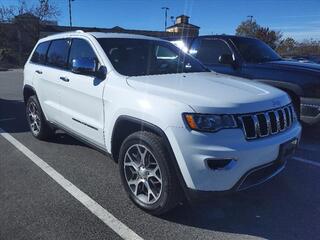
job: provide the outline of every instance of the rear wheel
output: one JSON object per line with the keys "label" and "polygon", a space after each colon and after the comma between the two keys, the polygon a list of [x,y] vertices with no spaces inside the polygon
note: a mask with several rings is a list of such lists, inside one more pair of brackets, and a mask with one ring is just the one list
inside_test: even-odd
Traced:
{"label": "rear wheel", "polygon": [[119,164],[120,172],[123,184],[129,196],[134,203],[144,210],[154,215],[160,215],[172,209],[179,202],[180,191],[177,178],[176,178],[174,169],[170,165],[170,160],[160,137],[150,132],[136,132],[127,137],[121,146],[119,158]]}
{"label": "rear wheel", "polygon": [[32,95],[34,96],[30,96],[27,102],[26,107],[26,111],[27,121],[31,132],[33,136],[41,140],[43,140],[47,139],[53,135],[53,131],[48,124],[41,109],[41,108],[36,96]]}

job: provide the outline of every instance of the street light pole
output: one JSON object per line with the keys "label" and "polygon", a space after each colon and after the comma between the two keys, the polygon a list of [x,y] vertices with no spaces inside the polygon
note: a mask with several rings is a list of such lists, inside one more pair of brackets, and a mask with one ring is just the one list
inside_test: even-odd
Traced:
{"label": "street light pole", "polygon": [[68,0],[69,4],[69,19],[70,27],[72,27],[72,12],[71,5],[71,1],[75,1],[73,0]]}
{"label": "street light pole", "polygon": [[249,18],[250,18],[250,19],[251,24],[253,20],[253,16],[251,15],[246,16]]}
{"label": "street light pole", "polygon": [[163,10],[165,10],[165,30],[166,32],[167,24],[167,13],[169,9],[168,7],[162,7]]}

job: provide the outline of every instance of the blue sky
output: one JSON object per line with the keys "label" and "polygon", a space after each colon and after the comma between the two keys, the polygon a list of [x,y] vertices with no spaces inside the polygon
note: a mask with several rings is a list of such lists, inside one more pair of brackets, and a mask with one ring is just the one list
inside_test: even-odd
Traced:
{"label": "blue sky", "polygon": [[[320,0],[76,0],[72,2],[73,16],[73,25],[78,26],[112,27],[117,26],[132,29],[159,30],[163,30],[164,26],[164,14],[160,7],[166,6],[170,8],[168,15],[175,16],[185,14],[190,16],[190,22],[201,27],[200,34],[233,34],[237,25],[249,15],[253,15],[255,20],[262,26],[267,26],[273,29],[282,31],[285,36],[291,36],[298,40],[309,39],[311,38],[320,40]],[[60,25],[69,25],[68,10],[68,0],[51,0],[56,2],[61,11],[61,15],[58,20]],[[0,0],[0,4],[7,5],[13,5],[18,1],[14,0]],[[27,2],[31,5],[37,0],[28,0]],[[167,20],[171,25],[171,19]]]}

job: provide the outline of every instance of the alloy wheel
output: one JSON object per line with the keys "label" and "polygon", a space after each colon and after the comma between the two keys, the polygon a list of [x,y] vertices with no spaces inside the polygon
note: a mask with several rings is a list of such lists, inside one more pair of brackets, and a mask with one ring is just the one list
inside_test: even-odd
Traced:
{"label": "alloy wheel", "polygon": [[145,146],[141,144],[135,144],[130,147],[127,151],[125,155],[124,163],[124,167],[125,179],[131,191],[139,200],[145,204],[152,204],[156,202],[159,198],[161,194],[162,188],[162,177],[159,165],[156,159],[150,150]]}
{"label": "alloy wheel", "polygon": [[37,107],[36,103],[32,102],[30,102],[29,106],[28,104],[27,113],[28,119],[31,130],[34,135],[38,135],[41,129],[41,122],[39,114],[39,111]]}

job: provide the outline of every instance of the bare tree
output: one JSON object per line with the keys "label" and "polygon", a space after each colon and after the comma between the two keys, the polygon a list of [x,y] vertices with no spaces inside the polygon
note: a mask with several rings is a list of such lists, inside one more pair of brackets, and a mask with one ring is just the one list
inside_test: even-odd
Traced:
{"label": "bare tree", "polygon": [[1,5],[0,8],[0,22],[7,22],[11,21],[11,20],[14,16],[15,10],[13,6],[6,7],[3,5]]}
{"label": "bare tree", "polygon": [[34,7],[32,13],[36,16],[42,21],[44,20],[57,19],[57,18],[60,14],[60,12],[56,5],[53,4],[48,1],[50,0],[39,0],[39,1],[38,5]]}
{"label": "bare tree", "polygon": [[5,5],[0,6],[0,21],[11,21],[14,17],[15,16],[23,14],[28,13],[32,14],[40,19],[40,21],[57,19],[57,18],[60,14],[60,12],[57,6],[49,0],[39,0],[36,4],[29,6],[25,0],[19,0],[18,4],[14,6],[3,6]]}

